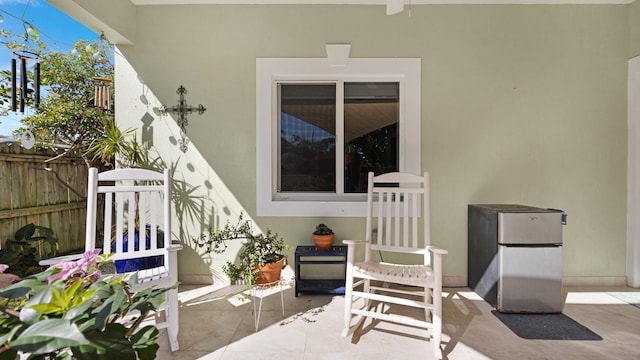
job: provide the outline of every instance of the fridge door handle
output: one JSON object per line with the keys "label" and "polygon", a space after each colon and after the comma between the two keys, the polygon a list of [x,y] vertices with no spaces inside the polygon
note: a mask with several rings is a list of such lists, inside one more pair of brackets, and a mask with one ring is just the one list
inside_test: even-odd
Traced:
{"label": "fridge door handle", "polygon": [[563,225],[567,225],[567,215],[564,211],[559,209],[547,208],[547,210],[558,211],[558,212],[562,212],[561,220],[561,224]]}

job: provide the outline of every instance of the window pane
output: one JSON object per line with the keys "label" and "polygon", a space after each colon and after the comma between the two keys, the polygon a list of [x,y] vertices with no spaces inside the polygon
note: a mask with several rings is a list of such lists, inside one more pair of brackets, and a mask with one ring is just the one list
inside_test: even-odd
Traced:
{"label": "window pane", "polygon": [[398,139],[399,129],[399,83],[345,83],[345,103],[344,107],[345,127],[345,193],[362,193],[367,191],[367,173],[372,170],[376,175],[399,170],[399,143]]}
{"label": "window pane", "polygon": [[280,88],[280,152],[279,156],[280,164],[280,191],[313,192],[324,191],[335,192],[335,168],[336,90],[334,84],[324,85],[299,85],[283,84]]}

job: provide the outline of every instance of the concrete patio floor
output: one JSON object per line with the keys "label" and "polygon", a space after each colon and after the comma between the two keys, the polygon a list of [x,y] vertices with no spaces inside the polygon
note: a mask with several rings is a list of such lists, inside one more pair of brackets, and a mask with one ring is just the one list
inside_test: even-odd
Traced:
{"label": "concrete patio floor", "polygon": [[[244,286],[227,287],[205,286],[180,286],[180,350],[172,354],[168,349],[166,334],[161,335],[157,359],[235,359],[250,360],[279,358],[295,360],[346,359],[390,360],[395,359],[433,359],[432,346],[426,339],[427,331],[390,323],[368,321],[351,337],[341,337],[344,298],[339,295],[295,295],[291,283],[283,289],[285,313],[282,317],[280,297],[276,289],[265,291],[258,331],[254,328],[253,303],[237,295],[246,290]],[[640,309],[612,296],[608,292],[640,292],[640,290],[626,287],[567,287],[563,313],[600,336],[603,340],[529,340],[518,337],[491,312],[493,308],[468,288],[444,288],[444,300],[443,359],[640,359]]]}

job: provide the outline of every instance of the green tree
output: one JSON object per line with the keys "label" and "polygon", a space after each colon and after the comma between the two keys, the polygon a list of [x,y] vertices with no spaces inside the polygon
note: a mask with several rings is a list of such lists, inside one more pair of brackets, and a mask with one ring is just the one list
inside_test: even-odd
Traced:
{"label": "green tree", "polygon": [[58,149],[60,144],[67,146],[60,156],[76,151],[84,160],[87,166],[91,166],[95,157],[89,150],[92,144],[106,138],[105,129],[114,122],[113,112],[94,106],[95,85],[106,85],[95,79],[113,79],[113,67],[107,56],[106,44],[100,43],[90,43],[81,40],[76,43],[75,52],[67,53],[55,52],[43,55],[41,63],[41,74],[42,82],[48,89],[48,96],[44,97],[40,105],[33,116],[23,118],[23,124],[33,132],[41,143],[52,149]]}
{"label": "green tree", "polygon": [[[113,83],[104,79],[113,79],[114,69],[109,53],[111,45],[104,41],[91,42],[84,40],[77,41],[72,51],[68,53],[49,51],[41,41],[30,41],[28,36],[16,35],[6,31],[0,31],[0,41],[18,54],[31,54],[35,57],[39,57],[41,82],[43,96],[40,104],[32,116],[27,116],[22,119],[23,126],[34,134],[39,145],[55,150],[59,155],[44,162],[75,152],[80,155],[88,166],[105,159],[104,151],[98,156],[92,151],[99,148],[98,143],[108,137],[105,131],[114,121],[114,113],[109,109],[104,109],[94,106],[96,85],[108,86],[113,95]],[[11,89],[10,71],[3,71],[0,75],[0,106],[5,114],[10,105]],[[27,96],[27,105],[33,106],[33,91]],[[30,72],[31,80],[34,75]]]}

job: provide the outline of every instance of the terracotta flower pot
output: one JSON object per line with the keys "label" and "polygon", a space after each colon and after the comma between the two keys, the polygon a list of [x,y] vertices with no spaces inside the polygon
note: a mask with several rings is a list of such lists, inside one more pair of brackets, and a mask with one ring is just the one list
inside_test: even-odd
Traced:
{"label": "terracotta flower pot", "polygon": [[285,259],[284,255],[279,255],[282,257],[277,262],[265,264],[260,270],[258,276],[256,280],[256,284],[266,284],[273,283],[280,280],[281,271],[284,265]]}
{"label": "terracotta flower pot", "polygon": [[335,235],[336,234],[322,235],[315,235],[314,233],[313,237],[315,245],[318,250],[327,250],[332,247],[331,246],[333,242]]}

